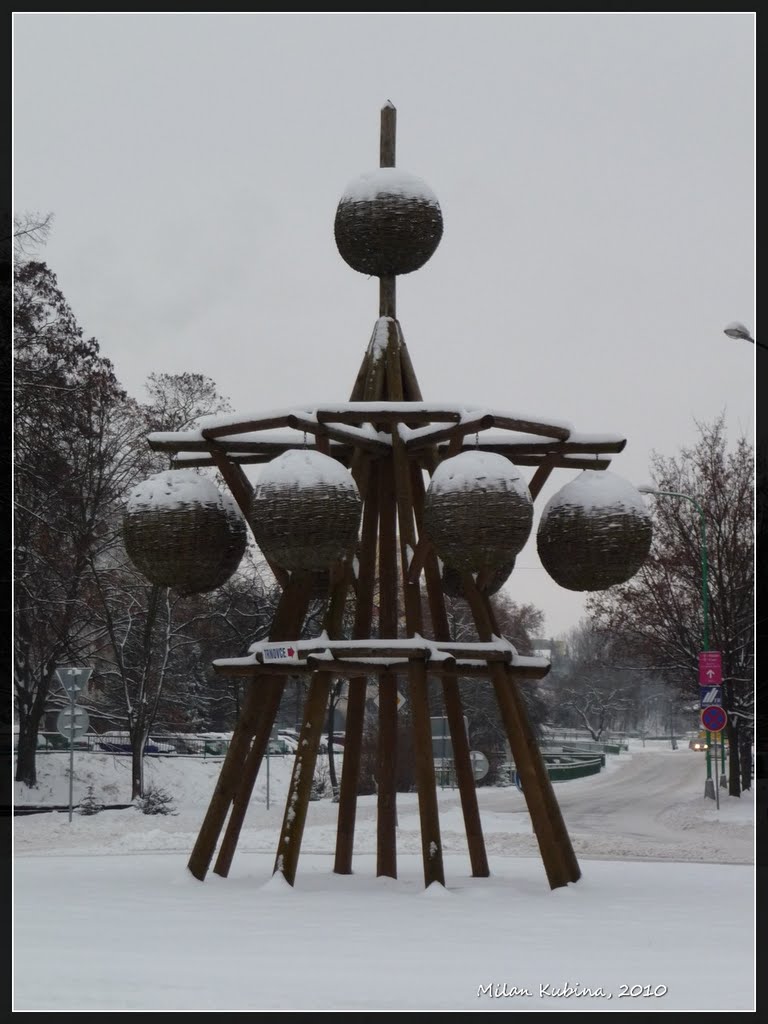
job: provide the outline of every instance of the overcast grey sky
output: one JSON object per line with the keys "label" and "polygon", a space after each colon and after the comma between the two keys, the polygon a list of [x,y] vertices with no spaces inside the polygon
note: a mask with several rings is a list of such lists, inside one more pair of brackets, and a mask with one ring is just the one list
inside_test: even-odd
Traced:
{"label": "overcast grey sky", "polygon": [[[149,373],[193,371],[212,376],[238,413],[347,399],[378,312],[378,282],[348,268],[336,251],[332,221],[346,183],[378,165],[379,108],[389,99],[397,108],[397,165],[423,178],[437,194],[445,220],[442,243],[423,269],[398,280],[398,314],[425,399],[481,405],[569,421],[580,432],[620,432],[629,442],[610,468],[635,484],[647,479],[651,451],[672,455],[696,439],[696,423],[725,413],[730,436],[754,434],[754,346],[726,338],[722,327],[736,319],[754,329],[754,13],[530,14],[192,14],[14,14],[14,206],[17,213],[52,211],[56,221],[42,251],[86,334],[96,336],[124,386],[141,401]],[[507,588],[511,597],[543,608],[548,636],[571,629],[583,614],[584,598],[550,582],[535,553],[535,528]],[[536,522],[545,501],[576,474],[559,469],[537,502]]]}

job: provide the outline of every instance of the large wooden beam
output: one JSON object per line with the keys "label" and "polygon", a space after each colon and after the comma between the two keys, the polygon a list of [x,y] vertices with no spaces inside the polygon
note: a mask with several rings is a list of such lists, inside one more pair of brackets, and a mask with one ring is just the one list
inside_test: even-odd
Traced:
{"label": "large wooden beam", "polygon": [[[432,747],[426,665],[422,662],[410,661],[409,666],[409,683],[414,752],[414,761],[419,807],[424,878],[426,887],[435,882],[445,885],[443,858]],[[392,431],[392,438],[394,478],[400,545],[401,574],[407,635],[412,637],[423,633],[420,582],[408,580],[409,559],[417,544],[409,462],[405,447],[397,431]],[[390,397],[396,401],[404,400],[402,368],[400,358],[400,345],[388,351],[387,378]]]}
{"label": "large wooden beam", "polygon": [[[282,872],[289,884],[293,885],[302,842],[308,806],[310,799],[319,744],[327,711],[330,691],[335,675],[326,671],[319,671],[313,676],[302,714],[303,723],[300,732],[276,857],[274,870]],[[349,574],[344,573],[333,586],[329,606],[326,614],[325,627],[331,638],[338,637],[341,632],[349,582]]]}
{"label": "large wooden beam", "polygon": [[[378,692],[379,709],[377,757],[377,876],[397,877],[396,839],[396,762],[397,740],[397,688],[395,675],[385,672],[380,677]],[[379,536],[379,632],[382,638],[396,638],[398,631],[398,591],[397,582],[394,483],[392,459],[380,461],[379,502],[380,515]]]}
{"label": "large wooden beam", "polygon": [[[514,681],[508,677],[501,666],[489,663],[489,670],[517,770],[519,771],[525,798],[549,883],[552,888],[562,887],[580,878],[580,871],[567,834],[545,765],[530,725],[523,700]],[[489,640],[498,629],[489,600],[476,587],[470,573],[464,573],[462,577],[463,585],[480,637]]]}
{"label": "large wooden beam", "polygon": [[290,884],[294,884],[297,865],[314,777],[317,755],[333,677],[330,673],[318,672],[312,679],[302,715],[303,721],[294,762],[294,767],[286,803],[286,807],[274,867],[275,872],[281,872]]}
{"label": "large wooden beam", "polygon": [[[364,728],[367,679],[365,675],[358,675],[349,680],[345,732],[345,748],[340,789],[334,871],[340,874],[351,874],[356,816],[357,798]],[[366,502],[364,507],[360,549],[358,561],[359,571],[353,636],[363,638],[370,636],[372,623],[377,545],[378,517],[378,474],[371,473]]]}
{"label": "large wooden beam", "polygon": [[[249,753],[252,738],[256,732],[264,705],[263,695],[259,696],[259,686],[251,686],[246,694],[240,717],[236,725],[207,811],[187,866],[193,876],[202,881],[206,876],[227,815],[242,783],[242,770]],[[312,576],[308,573],[294,573],[280,598],[270,632],[270,638],[276,640],[289,638],[299,632],[309,603],[312,587]]]}
{"label": "large wooden beam", "polygon": [[240,785],[232,803],[232,807],[214,867],[214,873],[224,877],[228,875],[251,798],[257,776],[270,739],[271,733],[279,708],[285,685],[284,679],[273,678],[263,689],[262,707],[258,717],[256,729],[252,744],[243,766]]}
{"label": "large wooden beam", "polygon": [[[488,877],[490,873],[482,830],[468,737],[465,727],[456,666],[450,666],[441,677],[445,707],[454,755],[454,762],[473,877]],[[439,566],[435,552],[430,548],[425,564],[425,573],[430,613],[434,635],[437,640],[450,640],[450,627],[447,614]],[[418,467],[412,466],[411,470],[415,512],[419,530],[422,524],[424,497],[423,477]],[[482,672],[486,679],[487,668]]]}

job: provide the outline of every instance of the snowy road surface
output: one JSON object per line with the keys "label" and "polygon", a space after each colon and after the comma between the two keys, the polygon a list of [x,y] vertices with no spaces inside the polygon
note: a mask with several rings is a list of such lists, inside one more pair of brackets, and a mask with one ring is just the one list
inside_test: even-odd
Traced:
{"label": "snowy road surface", "polygon": [[[134,808],[91,815],[44,814],[14,819],[14,1008],[18,1010],[260,1011],[269,1010],[489,1010],[629,1012],[754,1010],[754,893],[752,795],[731,799],[723,789],[720,809],[703,797],[705,760],[694,752],[649,745],[609,757],[601,775],[554,786],[583,872],[579,882],[553,891],[548,887],[523,797],[515,788],[477,790],[492,876],[471,878],[458,794],[450,789],[438,791],[447,887],[423,888],[416,795],[398,795],[398,879],[375,877],[375,796],[360,799],[352,876],[332,874],[337,807],[329,799],[311,803],[295,888],[271,872],[290,772],[290,760],[271,759],[269,811],[264,772],[259,779],[229,878],[193,879],[185,867],[220,770],[220,762],[165,758],[150,761],[149,778],[173,793],[178,811],[174,816],[145,816]],[[90,754],[76,759],[76,798],[89,786],[115,800],[125,800],[130,770],[119,758]],[[65,757],[41,758],[41,787],[26,800],[66,803]],[[706,917],[717,927],[698,927]]]}

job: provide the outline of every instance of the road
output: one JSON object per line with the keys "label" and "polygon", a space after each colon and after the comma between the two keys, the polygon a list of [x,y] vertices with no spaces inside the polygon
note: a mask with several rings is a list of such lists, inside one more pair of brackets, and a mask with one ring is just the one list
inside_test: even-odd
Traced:
{"label": "road", "polygon": [[[754,832],[749,810],[752,806],[752,794],[745,794],[743,799],[728,797],[726,789],[720,789],[720,810],[714,800],[704,798],[706,772],[704,754],[683,748],[676,750],[635,750],[631,754],[609,755],[608,767],[598,776],[555,784],[555,793],[575,849],[579,856],[747,864],[754,861]],[[503,799],[499,790],[482,804],[489,809],[499,810]]]}

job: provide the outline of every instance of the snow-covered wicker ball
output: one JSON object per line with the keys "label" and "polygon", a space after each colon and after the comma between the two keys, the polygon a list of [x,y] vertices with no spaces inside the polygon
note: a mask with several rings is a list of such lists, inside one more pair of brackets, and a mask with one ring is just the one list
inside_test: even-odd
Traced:
{"label": "snow-covered wicker ball", "polygon": [[494,574],[503,566],[512,564],[529,537],[532,528],[533,506],[529,490],[517,467],[502,455],[479,451],[468,451],[443,461],[434,472],[425,497],[423,527],[444,565],[460,572],[480,572],[488,568]]}
{"label": "snow-covered wicker ball", "polygon": [[154,584],[170,587],[185,595],[212,591],[225,583],[236,570],[245,552],[247,539],[246,523],[231,496],[221,491],[215,482],[190,470],[167,470],[154,475],[137,485],[130,493],[123,517],[123,536],[127,554],[135,566]]}
{"label": "snow-covered wicker ball", "polygon": [[255,486],[251,517],[251,526],[257,543],[266,557],[285,570],[322,571],[353,554],[358,535],[363,504],[355,482],[348,470],[336,460],[314,449],[291,449],[264,466]]}
{"label": "snow-covered wicker ball", "polygon": [[400,275],[412,272],[423,266],[436,250],[443,233],[442,213],[436,196],[423,180],[398,168],[385,167],[363,174],[348,185],[339,202],[335,218],[334,231],[338,251],[347,264],[360,273],[376,276]]}
{"label": "snow-covered wicker ball", "polygon": [[599,591],[627,581],[637,572],[647,558],[652,542],[652,524],[650,515],[640,492],[629,482],[609,471],[586,470],[552,496],[544,508],[537,532],[537,546],[541,562],[547,572],[561,586],[572,591]]}
{"label": "snow-covered wicker ball", "polygon": [[[482,588],[483,592],[490,596],[495,595],[508,580],[514,568],[515,560],[489,572],[488,583]],[[465,598],[465,593],[462,580],[462,574],[458,571],[449,567],[444,567],[442,575],[443,590],[448,596],[456,598]],[[476,579],[476,583],[480,583],[481,579]]]}

